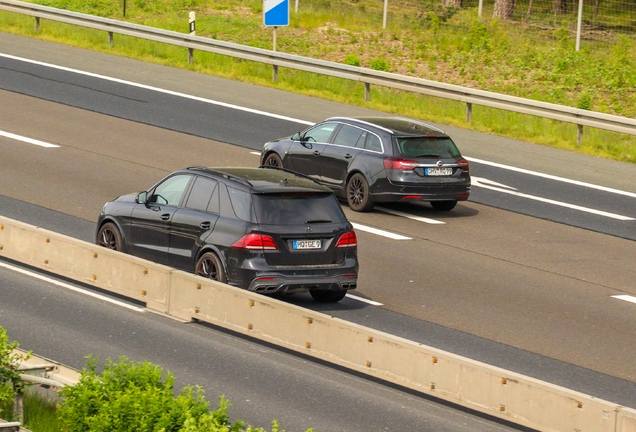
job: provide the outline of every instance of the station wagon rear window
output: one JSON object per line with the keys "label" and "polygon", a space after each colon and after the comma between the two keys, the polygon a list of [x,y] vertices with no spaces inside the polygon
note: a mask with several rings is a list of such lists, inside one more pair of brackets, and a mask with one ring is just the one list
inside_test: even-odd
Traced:
{"label": "station wagon rear window", "polygon": [[449,158],[456,158],[460,157],[460,152],[450,138],[446,137],[414,137],[404,138],[398,137],[396,139],[400,153],[405,157],[414,158],[420,157],[425,158],[434,158],[438,159]]}
{"label": "station wagon rear window", "polygon": [[295,193],[253,194],[254,206],[258,223],[269,225],[301,225],[309,223],[339,223],[346,222],[346,218],[339,204],[331,192],[311,193]]}

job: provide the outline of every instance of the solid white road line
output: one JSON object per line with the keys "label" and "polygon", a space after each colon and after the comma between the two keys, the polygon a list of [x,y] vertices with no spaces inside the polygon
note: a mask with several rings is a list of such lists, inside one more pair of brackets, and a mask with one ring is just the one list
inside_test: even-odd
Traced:
{"label": "solid white road line", "polygon": [[426,218],[406,213],[394,210],[381,207],[374,207],[378,210],[387,213],[395,215],[400,216],[414,220],[430,224],[445,224],[445,222]]}
{"label": "solid white road line", "polygon": [[81,289],[74,286],[24,269],[0,262],[0,266],[19,273],[24,274],[43,281],[80,293],[126,308],[134,311],[143,313],[145,309],[134,306],[124,302],[113,299],[112,298]]}
{"label": "solid white road line", "polygon": [[347,294],[346,297],[348,298],[362,302],[368,303],[368,304],[376,306],[383,306],[384,304],[371,300],[356,296],[351,294]]}
{"label": "solid white road line", "polygon": [[362,225],[352,222],[353,227],[356,229],[367,232],[386,237],[391,239],[398,240],[411,240],[411,238],[407,237],[397,234],[382,230]]}
{"label": "solid white road line", "polygon": [[636,198],[636,193],[629,192],[588,183],[556,176],[511,166],[497,163],[469,157],[465,157],[468,161],[487,165],[499,168],[549,179],[585,187],[598,190]]}
{"label": "solid white road line", "polygon": [[628,295],[612,295],[611,297],[622,300],[634,303],[636,303],[636,297]]}
{"label": "solid white road line", "polygon": [[37,140],[10,133],[8,132],[0,131],[0,136],[4,136],[4,137],[36,145],[43,147],[50,148],[56,148],[61,146],[52,144]]}
{"label": "solid white road line", "polygon": [[0,53],[0,57],[2,57],[34,64],[83,75],[140,88],[189,99],[242,111],[293,122],[310,125],[312,125],[316,122],[310,122],[249,108],[195,96],[151,86],[97,74],[79,70],[46,63],[28,59],[6,54]]}
{"label": "solid white road line", "polygon": [[629,217],[575,205],[549,199],[522,193],[515,190],[507,189],[490,185],[488,180],[477,177],[472,177],[472,185],[478,187],[525,198],[538,201],[563,207],[585,212],[598,215],[623,221],[632,221],[636,219]]}

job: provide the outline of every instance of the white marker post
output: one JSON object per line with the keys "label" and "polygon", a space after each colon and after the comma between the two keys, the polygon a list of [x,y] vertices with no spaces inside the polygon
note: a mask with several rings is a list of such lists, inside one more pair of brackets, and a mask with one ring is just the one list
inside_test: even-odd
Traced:
{"label": "white marker post", "polygon": [[[190,11],[192,12],[189,12],[189,33],[191,36],[195,36],[195,21],[196,15],[194,11]],[[188,63],[192,65],[193,59],[193,50],[192,48],[188,48]]]}

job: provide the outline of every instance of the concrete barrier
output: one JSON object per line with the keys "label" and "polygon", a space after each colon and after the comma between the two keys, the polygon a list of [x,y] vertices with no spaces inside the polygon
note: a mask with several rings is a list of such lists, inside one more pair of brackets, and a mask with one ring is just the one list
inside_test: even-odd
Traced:
{"label": "concrete barrier", "polygon": [[462,406],[541,431],[618,432],[636,432],[636,411],[580,393],[342,320],[280,301],[109,250],[0,216],[0,255],[145,302],[147,307],[186,320],[200,320],[373,376]]}

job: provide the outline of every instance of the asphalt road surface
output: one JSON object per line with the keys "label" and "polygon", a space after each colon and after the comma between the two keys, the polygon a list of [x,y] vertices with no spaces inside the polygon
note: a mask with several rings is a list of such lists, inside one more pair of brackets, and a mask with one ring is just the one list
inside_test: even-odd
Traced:
{"label": "asphalt road surface", "polygon": [[[449,213],[436,213],[426,204],[388,207],[369,214],[346,212],[358,232],[361,267],[360,283],[356,295],[376,303],[370,304],[348,297],[342,304],[318,307],[303,296],[287,300],[373,327],[626,405],[636,407],[634,325],[636,304],[624,300],[636,297],[634,247],[636,208],[636,167],[444,126],[471,162],[471,172],[477,180],[470,200]],[[0,207],[1,214],[91,241],[95,220],[104,202],[124,193],[146,189],[169,172],[190,165],[225,166],[258,165],[257,149],[266,140],[290,134],[331,115],[361,115],[369,111],[243,84],[2,34],[0,36],[0,74]],[[24,61],[6,55],[51,63],[150,86],[146,88]]]}

